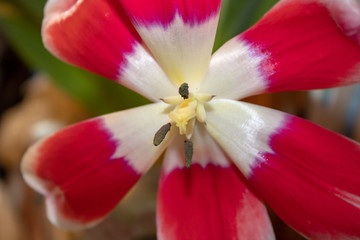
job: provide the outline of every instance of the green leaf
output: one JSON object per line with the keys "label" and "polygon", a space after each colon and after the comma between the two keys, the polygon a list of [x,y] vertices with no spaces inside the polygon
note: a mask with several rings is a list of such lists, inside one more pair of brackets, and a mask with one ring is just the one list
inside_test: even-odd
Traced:
{"label": "green leaf", "polygon": [[0,3],[7,4],[11,5],[17,8],[17,9],[22,15],[26,17],[26,19],[30,21],[40,27],[43,15],[43,8],[46,2],[46,0],[30,0],[32,1],[26,0],[0,0]]}

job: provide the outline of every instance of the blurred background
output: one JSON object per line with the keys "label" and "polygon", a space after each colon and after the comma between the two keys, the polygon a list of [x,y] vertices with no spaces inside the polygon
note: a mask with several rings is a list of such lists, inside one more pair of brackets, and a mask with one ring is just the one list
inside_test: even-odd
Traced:
{"label": "blurred background", "polygon": [[[56,59],[45,50],[41,42],[40,29],[45,0],[0,0],[0,240],[109,240],[114,239],[145,240],[156,239],[155,220],[156,191],[160,168],[157,164],[135,187],[104,222],[94,228],[79,232],[66,232],[51,225],[46,218],[43,198],[25,185],[19,171],[19,164],[23,153],[31,143],[69,124],[95,116],[148,103],[144,98],[111,81],[64,63]],[[360,84],[350,87],[328,90],[305,92],[290,92],[262,95],[249,98],[246,101],[274,108],[308,119],[328,128],[360,141]],[[224,42],[246,29],[259,19],[263,14],[275,4],[276,0],[224,0],[214,50],[220,47]],[[288,227],[269,210],[278,239],[304,239]]]}

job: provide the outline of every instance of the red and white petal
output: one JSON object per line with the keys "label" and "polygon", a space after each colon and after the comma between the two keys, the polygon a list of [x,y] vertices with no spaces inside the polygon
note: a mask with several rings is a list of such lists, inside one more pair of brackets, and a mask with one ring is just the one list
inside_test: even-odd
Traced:
{"label": "red and white petal", "polygon": [[139,0],[120,0],[132,22],[149,49],[171,80],[178,85],[184,82],[186,82],[195,89],[197,84],[202,80],[208,68],[214,42],[220,9],[221,0],[197,0],[189,1],[179,0],[171,1],[153,0],[149,1]]}
{"label": "red and white petal", "polygon": [[273,132],[282,122],[285,117],[281,114],[271,114],[274,110],[247,103],[230,100],[220,99],[215,98],[205,105],[206,113],[206,127],[209,132],[225,151],[246,176],[250,175],[252,166],[255,164],[256,157],[262,152],[271,152],[271,148],[268,144],[269,137]]}
{"label": "red and white petal", "polygon": [[158,98],[170,93],[176,94],[176,89],[153,58],[143,46],[141,39],[129,20],[120,4],[114,1],[78,0],[68,0],[64,1],[54,0],[49,0],[46,5],[45,10],[45,14],[42,27],[42,33],[43,41],[48,50],[61,59],[72,64],[86,69],[116,81],[139,93],[152,100],[157,100]]}
{"label": "red and white petal", "polygon": [[235,99],[239,99],[259,93],[264,92],[266,88],[266,85],[263,74],[260,68],[264,57],[258,54],[247,44],[236,37],[228,42],[213,54],[210,64],[209,70],[201,84],[199,92],[204,92],[213,94],[220,98]]}
{"label": "red and white petal", "polygon": [[209,72],[202,85],[201,91],[210,92],[219,96],[234,99],[238,99],[263,92],[269,92],[293,90],[304,90],[335,87],[360,82],[360,4],[353,0],[283,0],[276,5],[253,27],[231,40],[215,53],[211,62]]}
{"label": "red and white petal", "polygon": [[176,143],[169,146],[165,156],[163,172],[161,176],[158,196],[157,213],[158,239],[174,240],[201,239],[207,240],[216,239],[275,239],[271,224],[264,206],[242,182],[243,177],[236,167],[232,165],[219,147],[204,129],[196,129],[193,137],[194,147],[193,163],[189,169],[184,167],[184,152],[182,139],[177,139]]}
{"label": "red and white petal", "polygon": [[337,24],[342,30],[344,34],[354,40],[356,43],[360,44],[360,8],[359,4],[357,0],[318,0],[327,7]]}
{"label": "red and white petal", "polygon": [[312,239],[360,239],[360,144],[302,119],[284,113],[254,105],[227,100],[214,100],[211,105],[212,110],[207,115],[207,127],[209,131],[232,158],[234,162],[246,176],[250,184],[254,189],[282,219],[299,232]]}
{"label": "red and white petal", "polygon": [[[24,178],[29,185],[46,197],[47,212],[50,220],[55,224],[63,228],[74,229],[93,226],[103,219],[117,204],[127,192],[150,167],[168,144],[167,138],[161,146],[154,147],[152,142],[154,134],[163,123],[167,121],[167,116],[164,112],[165,104],[160,103],[111,114],[89,120],[67,127],[51,136],[38,142],[28,150],[24,156],[21,167]],[[168,140],[173,135],[169,133]]]}

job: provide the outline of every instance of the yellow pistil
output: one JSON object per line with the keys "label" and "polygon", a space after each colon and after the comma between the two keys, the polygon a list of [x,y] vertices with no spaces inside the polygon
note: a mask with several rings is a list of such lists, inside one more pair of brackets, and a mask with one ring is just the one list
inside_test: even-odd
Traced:
{"label": "yellow pistil", "polygon": [[188,98],[188,99],[183,100],[181,104],[176,106],[174,110],[170,112],[169,117],[173,123],[174,122],[177,128],[178,127],[179,129],[179,133],[182,135],[186,135],[188,139],[189,138],[191,137],[193,127],[190,125],[194,125],[194,121],[190,121],[196,116],[196,111],[197,103],[196,99],[192,98]]}

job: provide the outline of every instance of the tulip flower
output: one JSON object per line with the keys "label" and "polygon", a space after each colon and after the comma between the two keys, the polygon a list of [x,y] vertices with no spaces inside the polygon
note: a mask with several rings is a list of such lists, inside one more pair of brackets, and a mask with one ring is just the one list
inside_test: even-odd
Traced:
{"label": "tulip flower", "polygon": [[304,236],[314,239],[360,239],[360,144],[295,116],[238,100],[253,95],[271,92],[327,88],[360,83],[360,8],[357,0],[281,0],[254,26],[230,40],[212,55],[212,51],[222,0],[117,0],[47,0],[42,28],[43,41],[48,50],[61,59],[109,78],[141,94],[155,103],[98,117],[70,126],[36,143],[25,154],[21,167],[26,183],[45,196],[48,216],[51,222],[63,228],[76,229],[93,226],[106,217],[128,191],[165,151],[160,179],[157,206],[157,238],[166,240],[207,239],[274,239],[274,234],[265,206],[264,201],[289,225]]}

